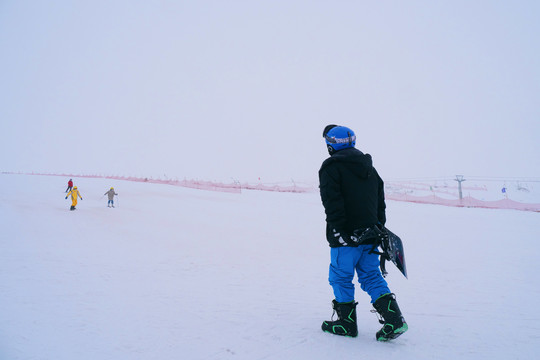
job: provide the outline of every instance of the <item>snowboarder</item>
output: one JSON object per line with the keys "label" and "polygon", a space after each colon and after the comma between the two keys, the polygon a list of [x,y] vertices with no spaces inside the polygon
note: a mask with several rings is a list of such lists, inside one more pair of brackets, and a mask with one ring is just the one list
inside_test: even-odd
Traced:
{"label": "snowboarder", "polygon": [[378,242],[377,235],[361,236],[367,228],[378,226],[382,227],[386,221],[383,182],[373,165],[371,155],[363,153],[355,148],[356,136],[352,130],[344,126],[328,125],[323,132],[330,157],[324,161],[319,171],[320,194],[326,215],[326,237],[331,249],[331,261],[329,269],[329,282],[332,287],[335,298],[332,302],[334,313],[338,315],[336,320],[322,322],[322,330],[333,334],[354,337],[358,334],[355,302],[353,278],[355,270],[361,287],[371,298],[371,302],[382,319],[383,326],[376,334],[377,341],[386,341],[397,338],[408,329],[397,303],[380,271],[379,255],[372,251]]}
{"label": "snowboarder", "polygon": [[111,187],[109,191],[108,191],[103,195],[108,195],[108,207],[110,207],[114,208],[114,196],[117,195],[118,195],[115,191],[113,187]]}
{"label": "snowboarder", "polygon": [[76,208],[78,197],[82,200],[83,200],[77,188],[77,186],[76,186],[66,195],[65,199],[67,199],[69,195],[70,197],[71,195],[72,202],[72,206],[71,204],[70,210],[75,210]]}
{"label": "snowboarder", "polygon": [[73,182],[71,178],[68,182],[68,186],[65,192],[67,193],[67,192],[72,190],[73,186]]}

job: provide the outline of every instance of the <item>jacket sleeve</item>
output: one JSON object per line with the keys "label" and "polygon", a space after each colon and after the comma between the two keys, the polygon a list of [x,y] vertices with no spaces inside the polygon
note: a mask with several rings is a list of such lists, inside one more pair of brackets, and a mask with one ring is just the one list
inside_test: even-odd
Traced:
{"label": "jacket sleeve", "polygon": [[346,220],[346,215],[344,199],[340,190],[340,175],[338,169],[330,165],[319,171],[320,193],[322,202],[325,209],[327,223],[330,228],[339,229],[345,228]]}
{"label": "jacket sleeve", "polygon": [[378,220],[383,226],[386,222],[386,216],[385,212],[386,206],[385,202],[384,189],[384,183],[378,174],[378,203],[377,214]]}

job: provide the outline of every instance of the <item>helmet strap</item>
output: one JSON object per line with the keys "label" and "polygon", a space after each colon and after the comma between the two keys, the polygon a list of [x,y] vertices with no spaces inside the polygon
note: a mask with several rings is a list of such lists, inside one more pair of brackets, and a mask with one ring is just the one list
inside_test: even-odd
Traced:
{"label": "helmet strap", "polygon": [[332,155],[335,153],[335,149],[330,145],[327,145],[327,149],[329,154]]}

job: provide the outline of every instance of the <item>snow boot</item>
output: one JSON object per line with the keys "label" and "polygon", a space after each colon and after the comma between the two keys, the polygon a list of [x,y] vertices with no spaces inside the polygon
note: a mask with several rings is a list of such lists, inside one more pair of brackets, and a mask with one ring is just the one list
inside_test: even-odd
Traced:
{"label": "snow boot", "polygon": [[[324,321],[322,325],[322,330],[336,335],[340,335],[350,337],[356,337],[358,334],[357,323],[356,308],[357,302],[353,301],[345,303],[338,303],[335,299],[332,301],[332,305],[334,312],[332,316],[332,321]],[[338,319],[334,321],[333,318],[337,312]]]}
{"label": "snow boot", "polygon": [[388,293],[378,298],[373,304],[374,308],[383,319],[378,321],[384,326],[376,333],[376,339],[379,341],[388,341],[396,338],[408,330],[408,326],[403,317],[398,305],[394,293]]}
{"label": "snow boot", "polygon": [[76,209],[75,206],[71,206],[70,209],[72,211]]}

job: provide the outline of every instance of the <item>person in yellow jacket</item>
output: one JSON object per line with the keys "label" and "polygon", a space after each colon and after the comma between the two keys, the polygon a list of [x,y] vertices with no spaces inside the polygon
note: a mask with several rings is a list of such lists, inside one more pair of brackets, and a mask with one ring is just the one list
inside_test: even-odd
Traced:
{"label": "person in yellow jacket", "polygon": [[71,195],[72,202],[72,206],[71,204],[70,210],[74,210],[76,209],[75,207],[77,204],[78,197],[82,200],[83,200],[76,186],[66,195],[65,199],[67,199],[69,195],[70,197]]}

